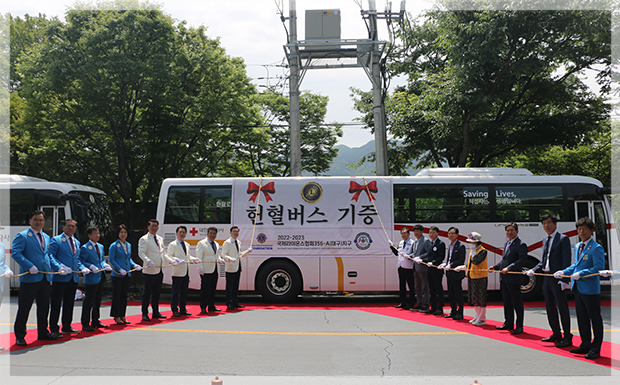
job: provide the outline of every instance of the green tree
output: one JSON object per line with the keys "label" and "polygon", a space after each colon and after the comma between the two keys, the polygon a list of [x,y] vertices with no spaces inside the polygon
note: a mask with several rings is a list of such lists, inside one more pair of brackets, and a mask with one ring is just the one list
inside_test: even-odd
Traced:
{"label": "green tree", "polygon": [[[264,120],[269,130],[252,142],[249,142],[245,149],[246,157],[251,165],[254,174],[258,176],[290,176],[290,141],[289,124],[290,120],[289,99],[273,90],[269,90],[258,97],[258,102],[262,108]],[[306,174],[319,175],[329,170],[332,160],[337,156],[338,150],[334,147],[342,133],[341,126],[336,124],[325,124],[325,116],[327,111],[328,97],[307,92],[301,92],[300,99],[301,144],[302,164],[302,172]]]}
{"label": "green tree", "polygon": [[407,85],[397,90],[386,102],[389,133],[402,142],[401,153],[420,162],[419,167],[448,165],[452,167],[484,167],[508,157],[527,152],[531,147],[559,146],[570,148],[579,145],[608,118],[609,107],[605,105],[603,97],[593,94],[578,76],[585,70],[597,67],[599,71],[597,79],[604,93],[609,91],[611,57],[610,48],[611,13],[606,11],[452,11],[432,10],[417,21],[405,24],[399,33],[406,43],[390,66],[394,74],[405,74],[408,79]]}
{"label": "green tree", "polygon": [[252,138],[260,121],[259,109],[252,104],[256,93],[248,78],[242,59],[228,57],[217,39],[208,38],[204,27],[190,28],[183,23],[175,24],[171,17],[147,5],[141,9],[129,11],[114,3],[109,10],[71,10],[66,15],[66,23],[52,23],[46,31],[46,39],[38,48],[20,57],[17,69],[23,78],[19,93],[26,103],[26,113],[15,123],[15,140],[25,141],[20,157],[28,174],[83,183],[100,187],[123,205],[124,221],[133,227],[142,204],[156,199],[162,179],[168,177],[203,176],[234,172],[236,164],[231,162],[238,147]]}

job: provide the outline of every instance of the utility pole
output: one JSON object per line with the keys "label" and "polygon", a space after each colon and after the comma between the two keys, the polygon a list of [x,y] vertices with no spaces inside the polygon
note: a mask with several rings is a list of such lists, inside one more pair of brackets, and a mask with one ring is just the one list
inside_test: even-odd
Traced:
{"label": "utility pole", "polygon": [[[299,54],[299,50],[296,45],[290,52],[289,62],[290,70],[290,81],[289,85],[290,99],[290,147],[291,165],[291,176],[302,176],[301,157],[301,137],[300,126],[299,85],[299,67],[300,61]],[[297,41],[297,27],[296,4],[296,0],[290,0],[289,5],[289,17],[290,39],[289,43],[295,44]]]}

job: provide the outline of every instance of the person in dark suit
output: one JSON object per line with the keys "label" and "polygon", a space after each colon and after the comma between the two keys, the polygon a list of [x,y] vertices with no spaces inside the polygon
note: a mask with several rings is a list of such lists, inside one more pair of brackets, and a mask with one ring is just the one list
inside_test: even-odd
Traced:
{"label": "person in dark suit", "polygon": [[85,293],[85,298],[83,303],[81,319],[82,327],[82,331],[94,332],[96,328],[107,328],[107,326],[100,322],[100,309],[103,292],[103,288],[106,281],[105,270],[111,271],[111,266],[106,263],[104,257],[104,247],[98,242],[100,235],[98,228],[90,226],[86,231],[89,241],[81,247],[79,257],[82,263],[91,270],[92,274],[89,274],[84,277]]}
{"label": "person in dark suit", "polygon": [[446,253],[446,248],[445,243],[438,238],[439,230],[436,226],[430,226],[429,233],[430,246],[428,254],[428,267],[429,267],[427,275],[428,279],[430,294],[429,302],[430,306],[429,310],[422,311],[425,313],[431,313],[435,315],[443,315],[444,298],[442,282],[443,276],[443,270],[435,268],[443,263]]}
{"label": "person in dark suit", "polygon": [[110,314],[118,325],[122,325],[131,323],[126,319],[127,296],[129,288],[131,272],[132,268],[138,271],[142,270],[142,267],[134,262],[131,257],[131,244],[127,242],[128,233],[126,225],[122,224],[117,227],[117,240],[110,245],[109,252],[109,261],[112,268],[111,278],[112,282],[112,301],[110,310]]}
{"label": "person in dark suit", "polygon": [[[564,290],[570,288],[570,278],[565,277],[560,279],[550,276],[542,276],[542,287],[545,300],[548,322],[552,331],[552,335],[541,340],[544,342],[555,342],[557,347],[567,347],[572,345],[572,340],[573,336],[571,332],[570,315],[568,301]],[[571,247],[569,238],[565,235],[557,232],[557,216],[550,214],[545,214],[541,220],[544,229],[548,236],[543,241],[543,253],[542,260],[534,268],[527,271],[527,276],[532,276],[536,273],[541,273],[550,274],[556,271],[564,269],[571,265]],[[564,335],[562,338],[562,329],[564,329]],[[560,328],[560,321],[561,320],[562,328]]]}
{"label": "person in dark suit", "polygon": [[[595,241],[592,237],[595,226],[592,220],[588,218],[581,218],[576,223],[579,237],[581,241],[575,245],[575,262],[567,268],[554,273],[554,277],[570,276],[572,280],[572,289],[575,299],[575,306],[581,343],[578,347],[570,350],[571,353],[584,354],[586,359],[595,359],[600,357],[600,351],[603,339],[603,325],[600,302],[600,272],[605,268],[605,253],[603,247]],[[591,328],[595,338],[591,341]]]}
{"label": "person in dark suit", "polygon": [[[489,271],[500,271],[500,288],[503,300],[505,321],[502,325],[495,328],[499,330],[509,330],[514,335],[523,333],[524,311],[524,307],[520,289],[523,276],[520,274],[509,274],[509,272],[517,272],[521,273],[523,264],[526,262],[528,249],[526,244],[518,238],[518,226],[514,221],[505,226],[505,232],[508,239],[505,245],[502,260],[497,264],[489,268]],[[516,314],[516,328],[514,320],[515,312]]]}
{"label": "person in dark suit", "polygon": [[413,255],[415,264],[414,265],[414,284],[417,300],[417,304],[411,309],[414,310],[426,311],[429,307],[429,287],[427,275],[428,271],[427,263],[428,253],[430,246],[429,240],[423,236],[423,225],[416,225],[413,227],[414,239],[414,246]]}
{"label": "person in dark suit", "polygon": [[[73,273],[68,275],[54,275],[52,279],[51,294],[50,329],[53,336],[60,338],[64,334],[68,334],[79,333],[72,326],[75,295],[79,280],[79,275],[77,272],[81,271],[85,275],[91,272],[80,262],[79,257],[80,242],[74,236],[77,226],[76,220],[68,218],[63,222],[63,233],[51,239],[48,254],[64,266],[73,271]],[[58,322],[60,315],[62,305],[62,335],[59,331]]]}
{"label": "person in dark suit", "polygon": [[45,220],[45,215],[43,211],[37,210],[31,213],[29,221],[30,228],[19,233],[15,237],[12,244],[12,257],[20,266],[20,274],[29,273],[19,277],[20,285],[18,304],[18,308],[14,325],[14,330],[17,346],[27,346],[25,339],[27,332],[26,324],[33,302],[37,301],[37,327],[39,340],[57,340],[48,330],[48,317],[50,306],[49,302],[51,290],[50,283],[52,279],[51,275],[40,272],[51,272],[56,270],[61,274],[67,274],[71,271],[64,268],[51,256],[47,253],[50,240],[49,236],[42,231]]}
{"label": "person in dark suit", "polygon": [[448,237],[451,243],[448,249],[448,256],[446,264],[438,266],[446,270],[446,274],[449,299],[451,307],[451,312],[444,317],[451,318],[455,320],[459,320],[463,319],[464,296],[463,297],[462,281],[465,277],[464,266],[466,254],[465,246],[458,239],[459,229],[451,226],[448,231]]}

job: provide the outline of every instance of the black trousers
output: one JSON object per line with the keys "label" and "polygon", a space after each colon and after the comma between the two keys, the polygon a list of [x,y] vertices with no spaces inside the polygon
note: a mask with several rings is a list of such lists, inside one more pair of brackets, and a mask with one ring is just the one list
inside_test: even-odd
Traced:
{"label": "black trousers", "polygon": [[[413,306],[416,304],[414,288],[414,269],[410,269],[399,267],[398,268],[399,286],[399,290],[400,304],[404,305]],[[407,286],[409,289],[409,302],[407,302]]]}
{"label": "black trousers", "polygon": [[[548,322],[554,335],[561,335],[562,330],[564,330],[564,338],[572,338],[570,323],[570,315],[568,301],[565,292],[563,291],[558,283],[559,281],[553,277],[544,276],[543,281],[542,288],[545,300]],[[561,320],[562,329],[560,328],[560,320]]]}
{"label": "black trousers", "polygon": [[115,317],[125,317],[126,313],[128,292],[130,284],[130,276],[127,275],[122,277],[111,276],[112,284],[112,300],[110,312],[110,316]]}
{"label": "black trousers", "polygon": [[50,283],[47,280],[44,274],[42,281],[31,283],[21,282],[18,300],[18,308],[16,318],[14,325],[14,332],[17,339],[21,339],[25,338],[27,331],[26,325],[33,302],[36,300],[37,306],[37,324],[38,336],[42,336],[48,334],[48,317],[50,305],[49,304],[51,289]]}
{"label": "black trousers", "polygon": [[462,281],[464,277],[464,273],[462,272],[449,271],[446,273],[447,281],[448,295],[451,308],[450,314],[455,315],[463,315],[464,299],[463,291],[462,286]]}
{"label": "black trousers", "polygon": [[442,309],[444,306],[444,296],[442,282],[443,275],[443,271],[438,269],[433,268],[429,268],[428,274],[427,276],[429,285],[430,293],[430,304],[431,308],[436,309]]}
{"label": "black trousers", "polygon": [[203,311],[208,309],[212,310],[215,309],[215,305],[214,301],[218,278],[218,270],[216,266],[214,273],[208,274],[204,273],[201,277],[200,300],[200,307]]}
{"label": "black trousers", "polygon": [[[600,294],[590,295],[580,293],[574,284],[574,291],[575,305],[577,316],[578,327],[582,343],[579,347],[588,348],[593,351],[600,352],[603,339],[603,323],[601,314],[600,299]],[[594,338],[591,342],[591,327],[594,333]]]}
{"label": "black trousers", "polygon": [[104,273],[102,271],[102,278],[98,284],[90,285],[85,285],[85,296],[82,309],[81,322],[82,326],[94,325],[98,324],[100,317],[100,309],[104,285],[105,283]]}
{"label": "black trousers", "polygon": [[171,302],[171,309],[173,312],[179,310],[179,306],[181,311],[186,311],[186,304],[188,292],[189,282],[189,275],[187,274],[183,277],[177,277],[173,276],[172,279]]}
{"label": "black trousers", "polygon": [[144,285],[144,289],[142,297],[142,315],[148,315],[148,308],[150,303],[152,308],[153,314],[159,313],[159,301],[163,279],[163,272],[160,271],[158,274],[150,275],[152,274],[143,274]]}
{"label": "black trousers", "polygon": [[72,278],[69,282],[60,282],[54,281],[51,285],[51,309],[49,322],[51,332],[59,332],[58,320],[59,320],[61,309],[62,307],[62,323],[63,329],[70,329],[73,319],[73,315],[75,296],[77,286],[77,282],[74,282]]}
{"label": "black trousers", "polygon": [[241,272],[240,270],[233,273],[226,272],[226,303],[228,307],[235,307],[239,305],[238,298],[238,291]]}
{"label": "black trousers", "polygon": [[504,310],[505,323],[511,330],[515,324],[515,312],[516,314],[516,327],[523,328],[524,318],[524,307],[521,292],[520,284],[500,282],[500,286],[502,295]]}

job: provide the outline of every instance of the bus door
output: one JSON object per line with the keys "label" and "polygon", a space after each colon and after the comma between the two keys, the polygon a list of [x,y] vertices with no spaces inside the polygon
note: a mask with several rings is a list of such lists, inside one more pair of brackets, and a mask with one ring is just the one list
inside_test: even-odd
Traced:
{"label": "bus door", "polygon": [[[595,230],[594,235],[596,242],[600,244],[603,248],[605,253],[605,269],[609,269],[609,252],[610,248],[607,227],[609,215],[606,213],[605,206],[603,201],[575,201],[576,218],[579,219],[585,217],[589,217],[595,224]],[[610,281],[610,277],[601,277],[601,281]]]}
{"label": "bus door", "polygon": [[61,223],[65,220],[65,206],[41,206],[40,208],[45,214],[45,223],[43,229],[43,231],[51,237],[58,235],[62,231],[62,227]]}

